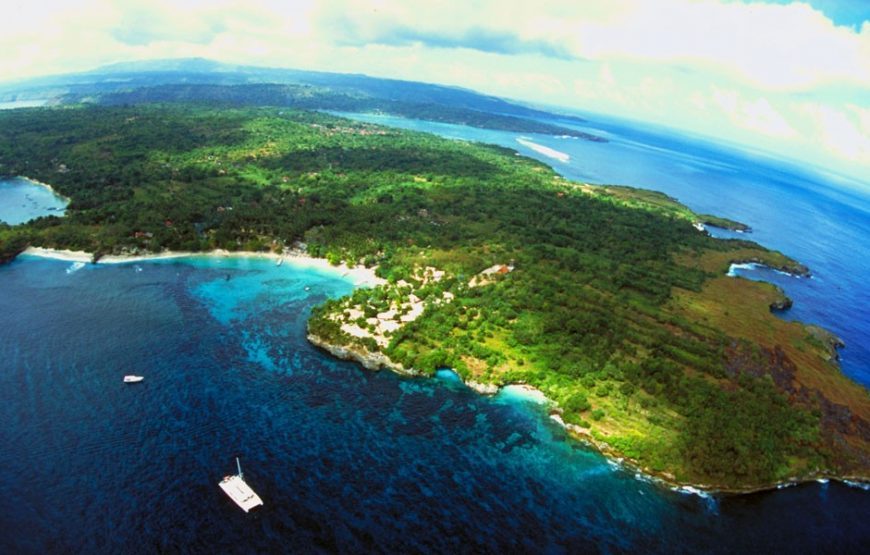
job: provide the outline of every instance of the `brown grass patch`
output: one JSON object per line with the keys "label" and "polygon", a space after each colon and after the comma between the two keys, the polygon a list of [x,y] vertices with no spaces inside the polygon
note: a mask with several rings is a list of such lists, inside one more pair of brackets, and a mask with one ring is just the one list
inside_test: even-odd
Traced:
{"label": "brown grass patch", "polygon": [[870,420],[870,394],[867,389],[846,377],[835,363],[829,362],[827,350],[812,339],[807,327],[800,323],[784,321],[770,312],[769,305],[780,296],[778,289],[770,284],[723,276],[708,281],[700,293],[681,290],[675,292],[670,308],[694,320],[702,320],[732,337],[746,339],[769,349],[779,346],[795,364],[797,368],[795,380],[804,387],[817,390],[832,402],[848,406],[852,413],[866,420]]}

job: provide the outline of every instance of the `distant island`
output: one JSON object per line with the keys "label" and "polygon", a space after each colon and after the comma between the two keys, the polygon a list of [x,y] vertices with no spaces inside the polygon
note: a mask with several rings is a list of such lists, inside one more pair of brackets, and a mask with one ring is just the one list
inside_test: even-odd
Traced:
{"label": "distant island", "polygon": [[86,251],[100,256],[218,249],[277,253],[294,247],[331,262],[372,267],[386,283],[316,306],[309,322],[310,340],[335,354],[378,368],[425,376],[450,367],[468,384],[486,394],[510,383],[538,388],[552,402],[551,415],[575,436],[667,482],[723,491],[751,491],[787,482],[826,477],[866,479],[870,476],[870,398],[866,389],[843,376],[836,363],[837,339],[823,330],[780,319],[770,312],[785,302],[776,286],[727,276],[731,263],[753,262],[801,275],[809,271],[797,262],[750,241],[714,239],[700,229],[705,224],[739,229],[734,222],[698,215],[663,194],[625,187],[601,186],[564,180],[547,166],[502,147],[449,140],[280,106],[144,103],[176,95],[108,106],[68,106],[0,112],[0,175],[24,176],[46,183],[71,200],[65,217],[46,216],[18,226],[0,225],[0,257],[7,262],[29,246]]}
{"label": "distant island", "polygon": [[[173,84],[151,87],[143,87],[128,91],[105,93],[95,98],[99,103],[110,106],[162,102],[185,102],[208,103],[215,106],[225,105],[236,106],[283,106],[295,109],[387,114],[441,123],[457,124],[480,128],[525,133],[532,133],[567,136],[597,142],[608,142],[605,138],[566,127],[512,115],[485,112],[471,108],[426,102],[414,102],[378,98],[335,91],[331,89],[306,85],[287,85],[267,84],[226,86],[216,85],[186,85]],[[77,102],[84,99],[74,94],[64,98],[65,102]]]}
{"label": "distant island", "polygon": [[384,114],[429,121],[505,131],[566,136],[597,142],[608,142],[603,137],[553,123],[541,122],[540,118],[581,125],[585,120],[572,115],[557,115],[462,88],[357,75],[250,66],[233,66],[209,60],[188,59],[143,61],[106,66],[87,73],[46,77],[0,86],[0,102],[40,101],[51,105],[88,103],[113,106],[161,102],[190,102],[215,106],[279,106],[293,109]]}

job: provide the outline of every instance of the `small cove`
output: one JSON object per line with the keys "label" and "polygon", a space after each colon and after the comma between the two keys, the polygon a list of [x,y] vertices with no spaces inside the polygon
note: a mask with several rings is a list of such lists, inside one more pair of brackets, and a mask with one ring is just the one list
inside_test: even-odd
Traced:
{"label": "small cove", "polygon": [[52,215],[63,216],[69,201],[56,193],[49,187],[22,177],[0,177],[0,221],[12,225],[17,225],[39,217]]}

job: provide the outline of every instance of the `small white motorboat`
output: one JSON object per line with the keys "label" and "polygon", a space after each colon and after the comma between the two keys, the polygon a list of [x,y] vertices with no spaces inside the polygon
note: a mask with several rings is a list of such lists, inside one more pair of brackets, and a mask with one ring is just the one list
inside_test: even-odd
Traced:
{"label": "small white motorboat", "polygon": [[135,383],[140,382],[144,380],[144,376],[130,375],[125,375],[123,379],[124,383]]}

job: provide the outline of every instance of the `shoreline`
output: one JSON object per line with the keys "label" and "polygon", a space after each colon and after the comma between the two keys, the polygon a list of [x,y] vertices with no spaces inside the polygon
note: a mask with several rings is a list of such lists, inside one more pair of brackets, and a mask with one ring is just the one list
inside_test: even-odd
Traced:
{"label": "shoreline", "polygon": [[[837,481],[851,487],[870,488],[870,477],[856,476],[838,476],[821,473],[802,477],[794,477],[765,485],[737,488],[677,481],[669,473],[655,471],[624,455],[605,442],[594,439],[587,430],[566,422],[561,417],[562,410],[540,390],[526,383],[492,384],[461,379],[465,386],[483,396],[493,396],[509,388],[515,388],[537,402],[551,407],[549,418],[563,428],[570,437],[595,449],[610,463],[627,470],[634,470],[638,479],[652,481],[673,491],[703,496],[716,495],[740,495],[771,491],[813,482]],[[277,262],[282,259],[289,265],[299,268],[308,268],[335,273],[341,272],[341,278],[347,278],[356,286],[377,286],[387,282],[375,275],[375,269],[362,266],[332,265],[324,258],[316,258],[299,251],[290,251],[285,253],[217,250],[204,252],[176,251],[138,255],[104,255],[95,262],[91,252],[29,247],[20,254],[40,258],[78,263],[121,264],[193,257],[233,258],[259,258]],[[423,378],[428,377],[412,368],[406,368],[395,363],[382,353],[369,351],[355,345],[335,345],[309,333],[306,337],[311,344],[337,358],[354,362],[369,370],[387,369],[401,376]]]}
{"label": "shoreline", "polygon": [[[518,382],[499,385],[466,380],[451,370],[465,386],[483,396],[491,397],[512,389],[527,401],[550,406],[549,419],[561,426],[573,440],[579,441],[592,448],[604,457],[609,464],[617,466],[627,471],[634,471],[636,479],[653,482],[672,491],[704,497],[730,495],[742,495],[772,491],[814,482],[836,481],[848,486],[863,489],[870,489],[870,477],[858,476],[838,476],[821,473],[800,477],[794,477],[767,484],[745,487],[729,487],[678,481],[670,473],[652,470],[639,462],[624,455],[605,442],[597,440],[586,430],[576,425],[564,422],[561,416],[562,410],[540,390],[529,384]],[[311,344],[337,358],[356,363],[368,370],[378,371],[384,368],[405,377],[435,379],[412,368],[406,368],[395,363],[382,353],[378,352],[373,353],[357,345],[339,345],[333,344],[309,332],[306,337]]]}
{"label": "shoreline", "polygon": [[736,495],[746,495],[773,491],[815,482],[824,483],[832,480],[850,487],[865,489],[870,488],[870,477],[856,476],[843,476],[821,473],[799,477],[795,477],[756,486],[734,487],[678,481],[671,474],[664,471],[656,471],[644,466],[640,462],[626,456],[605,442],[593,438],[589,432],[578,426],[565,422],[561,417],[561,409],[555,408],[550,413],[550,419],[563,427],[570,437],[593,448],[603,456],[608,462],[626,470],[634,471],[636,479],[652,482],[676,492],[698,495],[702,497]]}
{"label": "shoreline", "polygon": [[69,262],[101,264],[122,264],[184,258],[206,257],[219,258],[259,258],[273,261],[277,264],[281,260],[288,265],[301,269],[312,269],[334,273],[340,273],[340,277],[348,279],[356,286],[364,286],[373,287],[387,282],[375,274],[375,268],[369,268],[359,265],[351,267],[346,264],[332,265],[324,258],[316,258],[299,251],[289,251],[284,253],[216,250],[203,252],[185,251],[167,251],[149,254],[105,255],[94,261],[94,255],[85,251],[77,251],[36,247],[31,246],[24,250],[21,255]]}
{"label": "shoreline", "polygon": [[794,267],[784,266],[775,266],[756,258],[750,258],[743,260],[733,260],[729,263],[729,267],[725,275],[729,277],[740,277],[736,270],[757,271],[755,270],[764,269],[776,272],[781,274],[800,279],[801,278],[812,279],[812,274],[806,266],[796,262]]}

